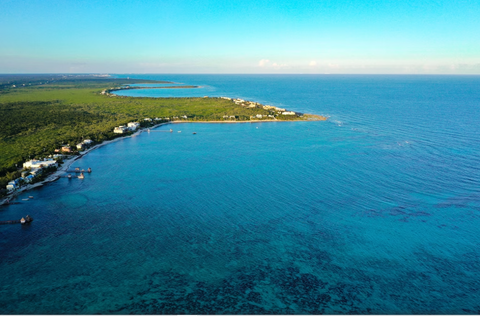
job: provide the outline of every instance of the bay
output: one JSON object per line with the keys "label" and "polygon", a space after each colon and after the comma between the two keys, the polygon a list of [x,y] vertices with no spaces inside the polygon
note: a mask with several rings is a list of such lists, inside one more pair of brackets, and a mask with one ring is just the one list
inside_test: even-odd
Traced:
{"label": "bay", "polygon": [[[127,75],[123,77],[166,80],[180,84],[199,85],[199,89],[157,89],[121,91],[134,96],[168,97],[211,96],[238,97],[301,112],[330,116],[327,122],[294,122],[222,124],[172,124],[101,147],[79,160],[76,166],[94,169],[84,180],[62,179],[20,196],[17,204],[0,208],[0,221],[30,214],[36,219],[30,226],[0,225],[0,310],[5,314],[92,314],[96,313],[201,314],[349,314],[476,314],[480,308],[479,218],[480,207],[479,136],[480,76],[333,76],[289,75]],[[36,196],[32,201],[22,201],[28,195]]]}

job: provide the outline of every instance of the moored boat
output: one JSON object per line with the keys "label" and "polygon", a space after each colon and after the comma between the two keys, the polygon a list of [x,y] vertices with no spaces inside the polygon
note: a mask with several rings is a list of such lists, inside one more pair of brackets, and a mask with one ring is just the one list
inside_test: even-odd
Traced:
{"label": "moored boat", "polygon": [[81,174],[77,177],[80,179],[84,179],[84,174],[83,173],[79,173]]}

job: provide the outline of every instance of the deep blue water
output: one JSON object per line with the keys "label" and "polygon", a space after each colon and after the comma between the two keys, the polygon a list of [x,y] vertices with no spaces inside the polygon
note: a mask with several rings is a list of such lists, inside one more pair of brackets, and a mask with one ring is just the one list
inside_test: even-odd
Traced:
{"label": "deep blue water", "polygon": [[[127,93],[145,96],[222,96],[239,97],[302,112],[331,116],[327,122],[298,122],[223,124],[181,124],[161,126],[157,131],[173,129],[173,133],[153,132],[122,140],[91,152],[73,166],[94,169],[84,180],[64,178],[18,197],[17,204],[0,208],[0,220],[14,219],[29,214],[36,219],[30,226],[0,225],[0,310],[2,314],[92,314],[96,313],[231,314],[478,314],[480,310],[480,76],[438,76],[146,75],[127,75],[138,78],[167,80],[190,85],[201,85],[202,89],[132,90]],[[33,194],[34,200],[21,200]]]}

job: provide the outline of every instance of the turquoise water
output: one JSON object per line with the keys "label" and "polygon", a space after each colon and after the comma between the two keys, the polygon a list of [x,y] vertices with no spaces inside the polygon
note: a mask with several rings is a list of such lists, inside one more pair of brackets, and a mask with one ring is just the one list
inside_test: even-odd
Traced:
{"label": "turquoise water", "polygon": [[[328,122],[298,122],[222,124],[173,124],[107,145],[88,154],[73,165],[94,170],[83,179],[62,179],[19,196],[14,205],[0,208],[0,220],[16,219],[29,213],[35,220],[30,226],[0,225],[0,311],[4,314],[141,314],[320,314],[477,314],[480,310],[480,238],[478,233],[480,221],[479,77],[403,76],[257,76],[143,75],[139,77],[205,86],[195,91],[201,95],[240,97],[303,112],[330,115]],[[142,92],[154,97],[165,92],[153,89]],[[33,194],[34,200],[21,200]]]}

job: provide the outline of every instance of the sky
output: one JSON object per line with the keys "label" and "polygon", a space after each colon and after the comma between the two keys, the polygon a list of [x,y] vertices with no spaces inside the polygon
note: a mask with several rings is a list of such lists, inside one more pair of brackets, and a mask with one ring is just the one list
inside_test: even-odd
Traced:
{"label": "sky", "polygon": [[248,0],[238,1],[234,0],[104,1],[64,1],[56,0],[42,1],[0,0],[0,73],[232,73],[359,74],[480,74],[480,0],[290,0]]}

